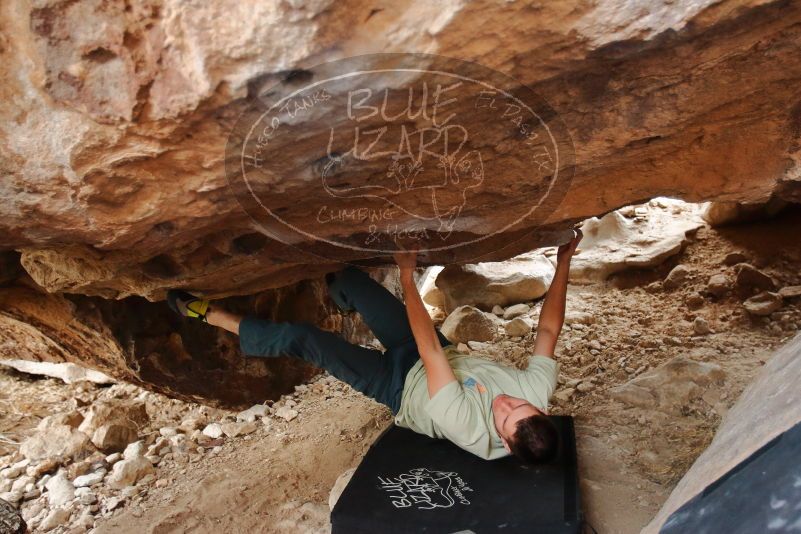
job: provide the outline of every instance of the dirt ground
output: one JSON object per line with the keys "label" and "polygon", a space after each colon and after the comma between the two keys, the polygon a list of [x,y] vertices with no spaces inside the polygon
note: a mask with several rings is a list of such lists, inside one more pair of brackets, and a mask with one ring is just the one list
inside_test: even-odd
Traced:
{"label": "dirt ground", "polygon": [[[776,348],[795,334],[801,324],[801,301],[791,300],[769,318],[754,319],[744,311],[740,299],[733,294],[720,298],[698,297],[712,274],[734,272],[722,260],[730,252],[741,251],[749,262],[775,278],[781,286],[801,284],[801,211],[797,210],[770,221],[717,229],[701,228],[682,252],[655,269],[625,272],[605,282],[569,286],[568,312],[583,311],[594,316],[593,324],[566,327],[556,353],[561,366],[560,390],[578,378],[593,385],[588,390],[555,402],[550,413],[573,415],[576,423],[582,498],[588,522],[601,534],[637,533],[654,515],[682,475],[711,440],[722,417]],[[288,422],[276,417],[249,436],[228,440],[216,452],[160,464],[156,482],[143,487],[122,506],[97,521],[94,532],[120,534],[234,532],[328,532],[328,493],[340,473],[357,465],[371,443],[392,422],[388,410],[332,379],[322,376],[292,397],[300,416]],[[727,373],[723,386],[715,386],[674,414],[628,406],[611,398],[608,391],[679,355],[720,365]],[[50,379],[38,379],[11,372],[0,372],[0,455],[10,452],[43,415],[79,407],[88,390],[97,390],[94,395],[113,394],[117,386],[65,385]],[[492,343],[485,356],[519,366],[534,347],[532,335]],[[157,410],[164,424],[176,424],[191,410],[202,410],[147,393],[148,402],[165,404]],[[679,263],[690,267],[690,275],[682,287],[668,292],[660,282]],[[696,336],[691,322],[697,317],[705,318],[713,333]]]}

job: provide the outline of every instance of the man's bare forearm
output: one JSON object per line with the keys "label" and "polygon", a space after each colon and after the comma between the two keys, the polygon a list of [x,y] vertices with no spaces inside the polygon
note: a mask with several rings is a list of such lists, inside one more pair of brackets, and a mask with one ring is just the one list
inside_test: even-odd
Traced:
{"label": "man's bare forearm", "polygon": [[431,319],[420,296],[413,278],[413,271],[409,270],[402,270],[400,275],[401,285],[403,289],[407,315],[409,320],[410,326],[420,354],[429,353],[433,350],[442,349]]}
{"label": "man's bare forearm", "polygon": [[544,300],[539,319],[538,326],[538,331],[547,331],[556,337],[560,334],[564,321],[566,302],[566,296],[570,265],[570,257],[558,262],[555,274],[549,289]]}

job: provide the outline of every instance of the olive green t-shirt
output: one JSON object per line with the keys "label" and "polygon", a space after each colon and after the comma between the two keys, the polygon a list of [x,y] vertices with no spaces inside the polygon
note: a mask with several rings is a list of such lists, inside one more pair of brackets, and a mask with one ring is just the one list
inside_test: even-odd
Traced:
{"label": "olive green t-shirt", "polygon": [[491,407],[492,400],[501,393],[527,400],[539,409],[546,410],[549,398],[556,387],[559,367],[556,361],[546,356],[530,356],[527,369],[521,370],[499,364],[484,358],[470,356],[459,353],[454,345],[448,345],[444,350],[457,380],[442,387],[433,397],[429,399],[425,369],[421,359],[410,369],[405,380],[400,409],[395,418],[395,424],[432,437],[448,439],[461,448],[485,459],[495,459],[509,454],[505,449],[495,427]]}

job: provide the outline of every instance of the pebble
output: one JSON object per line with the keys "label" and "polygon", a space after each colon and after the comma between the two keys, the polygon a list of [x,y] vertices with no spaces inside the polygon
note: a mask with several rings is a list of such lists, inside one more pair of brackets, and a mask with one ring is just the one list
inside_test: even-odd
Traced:
{"label": "pebble", "polygon": [[105,460],[107,464],[112,465],[117,462],[121,460],[123,458],[122,453],[118,452],[116,452],[106,456]]}
{"label": "pebble", "polygon": [[211,423],[206,426],[203,430],[203,434],[213,439],[219,438],[223,435],[223,431],[221,425],[217,423]]}
{"label": "pebble", "polygon": [[51,507],[63,506],[73,500],[74,496],[74,485],[67,478],[63,471],[61,471],[49,479],[45,486],[48,491],[48,501]]}
{"label": "pebble", "polygon": [[164,437],[169,438],[178,434],[178,432],[176,428],[172,427],[164,427],[159,429],[159,434]]}
{"label": "pebble", "polygon": [[582,382],[576,386],[576,390],[583,393],[586,393],[594,390],[596,386],[592,382],[586,381]]}
{"label": "pebble", "polygon": [[39,528],[44,531],[50,531],[68,522],[72,512],[68,509],[58,507],[60,508],[53,508],[46,516],[44,520],[40,523]]}
{"label": "pebble", "polygon": [[693,330],[696,334],[701,335],[706,335],[711,333],[711,329],[708,323],[704,318],[700,317],[696,317],[693,323]]}
{"label": "pebble", "polygon": [[526,304],[521,303],[519,304],[515,304],[506,308],[503,313],[503,318],[506,320],[510,320],[514,318],[527,313],[530,311],[530,307]]}
{"label": "pebble", "polygon": [[275,413],[276,416],[283,419],[287,421],[291,421],[299,415],[297,411],[292,409],[287,406],[281,406]]}
{"label": "pebble", "polygon": [[74,487],[79,488],[87,487],[95,485],[101,482],[107,473],[107,469],[101,469],[92,473],[80,476],[74,479],[73,482]]}

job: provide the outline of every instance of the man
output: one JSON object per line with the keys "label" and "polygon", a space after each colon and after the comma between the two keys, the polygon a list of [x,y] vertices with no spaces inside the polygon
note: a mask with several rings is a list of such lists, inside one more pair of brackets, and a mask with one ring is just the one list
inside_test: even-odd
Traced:
{"label": "man", "polygon": [[352,344],[336,334],[322,330],[307,322],[274,322],[251,316],[237,316],[182,291],[170,290],[167,301],[173,309],[182,315],[199,319],[239,335],[241,350],[248,356],[295,356],[326,370],[358,391],[388,406],[395,417],[396,424],[436,438],[446,438],[460,447],[485,459],[495,459],[512,453],[525,463],[534,464],[552,460],[558,452],[558,433],[547,415],[548,400],[556,386],[558,364],[553,360],[555,346],[563,324],[570,261],[582,236],[578,231],[573,240],[558,249],[556,273],[542,306],[533,353],[525,370],[504,366],[482,358],[463,355],[435,328],[418,292],[413,277],[417,253],[412,251],[395,253],[406,305],[362,271],[352,266],[326,276],[331,297],[343,311],[357,311],[385,348],[385,352]]}

